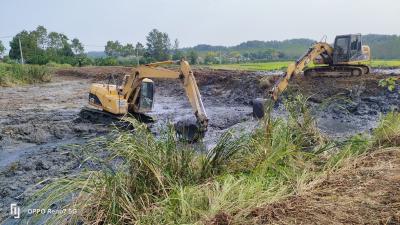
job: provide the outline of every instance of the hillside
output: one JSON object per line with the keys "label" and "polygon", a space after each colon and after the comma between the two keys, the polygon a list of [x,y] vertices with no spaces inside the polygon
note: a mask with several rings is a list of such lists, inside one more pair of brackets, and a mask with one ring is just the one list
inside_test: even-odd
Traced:
{"label": "hillside", "polygon": [[384,35],[374,34],[371,34],[364,36],[363,41],[364,39],[364,44],[368,44],[371,48],[373,58],[380,59],[399,59],[400,57],[400,36],[396,35]]}
{"label": "hillside", "polygon": [[[269,41],[261,41],[257,40],[247,41],[234,46],[227,47],[225,46],[215,46],[204,44],[197,45],[191,48],[184,48],[183,51],[195,51],[204,54],[211,51],[217,52],[228,53],[233,51],[237,51],[243,54],[248,53],[265,51],[270,50],[274,50],[283,54],[282,59],[295,59],[305,52],[316,40],[306,39],[288,39],[290,40],[276,41],[277,40]],[[396,59],[400,58],[400,36],[396,35],[367,34],[363,36],[364,43],[371,47],[373,58],[380,59]]]}

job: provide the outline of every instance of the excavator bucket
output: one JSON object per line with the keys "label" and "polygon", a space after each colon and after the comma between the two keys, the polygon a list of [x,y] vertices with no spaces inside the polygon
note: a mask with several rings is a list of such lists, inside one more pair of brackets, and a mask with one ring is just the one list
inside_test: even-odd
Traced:
{"label": "excavator bucket", "polygon": [[180,140],[185,141],[191,143],[196,142],[204,137],[205,133],[200,128],[199,124],[195,121],[189,119],[187,120],[181,120],[174,124],[174,126],[177,136]]}

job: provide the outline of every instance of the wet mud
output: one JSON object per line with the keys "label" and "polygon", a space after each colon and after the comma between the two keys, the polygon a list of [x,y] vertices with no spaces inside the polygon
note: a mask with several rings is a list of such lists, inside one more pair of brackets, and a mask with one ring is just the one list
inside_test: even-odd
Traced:
{"label": "wet mud", "polygon": [[[29,86],[4,88],[0,90],[0,221],[8,216],[9,204],[14,202],[22,204],[35,190],[39,189],[53,178],[75,173],[81,171],[83,158],[75,149],[90,142],[93,138],[106,136],[114,128],[100,124],[93,124],[77,119],[81,108],[87,106],[87,93],[91,82],[106,82],[108,74],[113,74],[118,78],[131,71],[128,67],[94,67],[92,68],[76,68],[60,70],[51,83]],[[309,97],[309,105],[317,120],[319,128],[329,137],[339,139],[363,132],[368,132],[375,127],[380,116],[392,110],[398,110],[400,105],[399,91],[391,92],[377,85],[379,80],[389,76],[400,77],[398,69],[390,70],[375,70],[373,74],[361,77],[341,78],[308,78],[300,76],[294,79],[289,89],[282,97],[283,99],[299,93]],[[198,69],[195,73],[209,120],[209,127],[202,144],[203,151],[214,146],[221,134],[229,130],[240,132],[249,132],[257,126],[258,121],[252,117],[252,99],[265,97],[268,90],[283,72],[256,72]],[[151,114],[157,121],[149,127],[156,134],[169,122],[173,123],[186,118],[195,118],[183,89],[177,80],[155,80],[156,90],[154,110]],[[286,114],[282,101],[278,103],[272,115],[285,118]]]}

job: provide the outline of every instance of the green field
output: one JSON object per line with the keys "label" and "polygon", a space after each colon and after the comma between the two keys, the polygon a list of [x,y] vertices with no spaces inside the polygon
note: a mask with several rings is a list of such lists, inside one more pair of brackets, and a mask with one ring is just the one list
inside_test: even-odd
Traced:
{"label": "green field", "polygon": [[373,60],[371,64],[372,67],[380,67],[384,68],[393,67],[400,67],[400,60]]}
{"label": "green field", "polygon": [[[281,70],[286,68],[289,63],[294,62],[292,61],[277,61],[277,62],[255,63],[249,63],[229,64],[215,65],[207,66],[214,69],[240,70],[257,71],[266,71]],[[388,68],[389,67],[400,67],[400,60],[374,60],[371,62],[371,66],[374,67]]]}
{"label": "green field", "polygon": [[214,69],[218,69],[237,70],[260,71],[264,70],[266,71],[281,70],[286,68],[289,63],[291,63],[291,61],[279,61],[275,62],[257,63],[248,63],[230,64],[214,65],[208,66]]}

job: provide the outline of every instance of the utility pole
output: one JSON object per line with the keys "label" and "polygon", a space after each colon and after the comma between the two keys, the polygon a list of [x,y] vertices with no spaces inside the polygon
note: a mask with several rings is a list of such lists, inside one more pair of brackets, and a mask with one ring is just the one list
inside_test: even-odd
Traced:
{"label": "utility pole", "polygon": [[18,38],[19,42],[19,46],[21,58],[21,64],[24,64],[23,52],[22,51],[21,42],[20,38]]}
{"label": "utility pole", "polygon": [[222,53],[223,52],[219,51],[220,55],[219,53],[219,64],[222,64]]}
{"label": "utility pole", "polygon": [[139,61],[138,50],[136,47],[136,56],[137,62],[137,66],[139,66]]}

